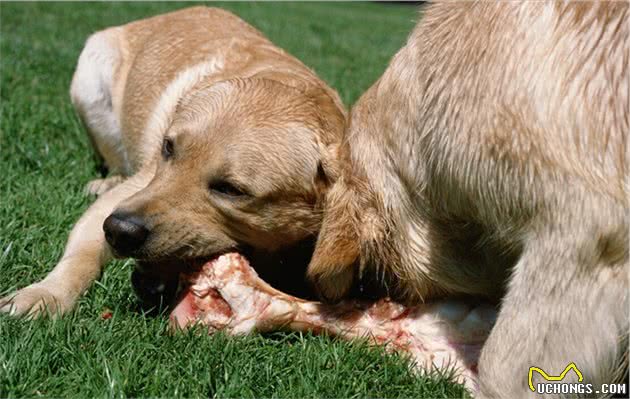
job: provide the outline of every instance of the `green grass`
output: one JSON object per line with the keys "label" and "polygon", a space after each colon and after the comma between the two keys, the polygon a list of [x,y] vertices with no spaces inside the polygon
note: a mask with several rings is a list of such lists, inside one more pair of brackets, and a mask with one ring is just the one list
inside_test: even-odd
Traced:
{"label": "green grass", "polygon": [[[411,373],[405,359],[365,345],[300,334],[276,334],[238,338],[191,333],[168,334],[164,317],[150,317],[137,312],[129,280],[132,263],[120,261],[111,263],[100,280],[80,301],[76,310],[61,319],[28,321],[0,316],[0,397],[83,397],[154,396],[283,397],[463,397],[464,389],[436,376],[428,378]],[[0,151],[0,292],[7,293],[44,277],[59,257],[69,230],[91,201],[82,195],[83,186],[97,175],[88,140],[74,115],[67,93],[76,60],[88,34],[99,29],[189,5],[164,3],[14,4],[5,2],[0,5],[1,22],[0,47],[1,96]],[[312,67],[339,92],[347,105],[351,103],[381,74],[392,54],[402,45],[418,14],[412,7],[376,4],[284,3],[231,3],[223,5],[262,30],[268,37]],[[99,316],[105,307],[113,310],[113,318],[104,320]]]}

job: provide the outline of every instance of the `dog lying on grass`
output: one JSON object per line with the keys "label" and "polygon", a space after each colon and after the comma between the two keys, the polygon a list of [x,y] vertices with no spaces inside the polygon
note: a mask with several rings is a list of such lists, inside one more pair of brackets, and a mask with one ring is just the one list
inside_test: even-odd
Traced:
{"label": "dog lying on grass", "polygon": [[[430,5],[404,47],[396,54],[382,77],[362,96],[351,112],[349,132],[341,156],[344,171],[329,191],[323,224],[308,273],[322,296],[332,301],[343,298],[359,276],[381,276],[399,296],[412,303],[446,295],[469,295],[502,298],[498,319],[483,349],[479,365],[481,396],[518,398],[533,395],[527,384],[528,368],[535,366],[557,375],[572,361],[582,371],[585,383],[599,384],[615,382],[627,361],[628,313],[628,188],[630,96],[630,23],[627,3],[454,2]],[[576,381],[573,373],[562,382]]]}
{"label": "dog lying on grass", "polygon": [[[156,297],[174,295],[181,264],[207,260],[229,251],[242,251],[261,273],[267,264],[274,266],[270,281],[287,277],[293,282],[303,280],[304,270],[293,270],[292,262],[315,237],[322,217],[320,206],[335,169],[336,151],[344,130],[345,110],[337,94],[299,61],[271,43],[261,33],[231,13],[216,8],[194,7],[104,30],[91,36],[81,53],[71,87],[71,99],[96,148],[112,175],[89,183],[88,190],[99,197],[74,226],[61,260],[46,278],[2,299],[1,310],[21,314],[38,314],[47,307],[51,312],[66,313],[100,273],[102,267],[113,255],[136,258],[139,266],[132,278],[140,297],[152,303]],[[287,270],[276,269],[283,260]],[[305,269],[308,258],[302,260]]]}

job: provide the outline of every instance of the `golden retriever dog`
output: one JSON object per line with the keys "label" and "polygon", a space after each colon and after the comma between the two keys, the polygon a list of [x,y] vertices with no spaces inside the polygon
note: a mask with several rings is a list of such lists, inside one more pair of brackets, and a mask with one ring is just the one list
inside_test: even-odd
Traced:
{"label": "golden retriever dog", "polygon": [[[337,94],[299,61],[271,43],[261,33],[231,13],[216,8],[194,7],[100,31],[88,39],[79,59],[70,90],[72,101],[101,157],[111,172],[111,177],[90,182],[87,189],[99,197],[73,228],[61,260],[46,278],[4,298],[2,310],[20,314],[36,314],[47,308],[60,313],[66,312],[99,275],[104,264],[114,256],[137,258],[139,267],[132,278],[141,298],[151,299],[177,287],[167,275],[174,267],[207,259],[235,249],[247,253],[254,266],[286,264],[286,270],[275,270],[274,276],[298,275],[288,260],[303,252],[309,240],[314,243],[322,218],[321,206],[334,169],[335,155],[344,130],[346,113]],[[301,278],[309,261],[305,258]]]}
{"label": "golden retriever dog", "polygon": [[[535,366],[557,376],[573,361],[583,375],[583,382],[597,385],[615,381],[627,355],[628,317],[628,189],[630,93],[630,21],[627,3],[483,2],[450,2],[430,5],[403,48],[396,54],[381,78],[362,96],[351,112],[349,131],[341,149],[342,173],[329,190],[322,226],[308,274],[323,297],[333,301],[342,298],[361,276],[378,276],[388,283],[393,293],[411,302],[449,295],[483,296],[501,300],[498,319],[482,352],[479,366],[480,396],[514,398],[539,396],[528,389],[528,369]],[[571,372],[563,382],[575,381],[578,377]]]}

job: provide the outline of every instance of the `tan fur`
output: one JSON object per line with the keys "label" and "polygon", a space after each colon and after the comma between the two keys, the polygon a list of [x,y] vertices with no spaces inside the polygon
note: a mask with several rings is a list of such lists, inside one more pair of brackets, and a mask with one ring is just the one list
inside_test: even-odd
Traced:
{"label": "tan fur", "polygon": [[[88,41],[79,60],[71,88],[71,97],[97,149],[115,175],[91,183],[87,190],[100,196],[73,228],[61,261],[45,279],[5,298],[3,310],[20,314],[41,312],[45,306],[55,306],[60,313],[69,310],[97,276],[112,254],[104,238],[102,221],[115,210],[128,212],[143,218],[151,230],[151,237],[135,257],[157,267],[179,259],[206,257],[244,246],[271,252],[288,247],[317,234],[321,220],[321,203],[329,182],[336,172],[336,153],[345,124],[345,111],[338,95],[302,63],[274,45],[255,29],[229,12],[214,8],[194,7],[112,28],[94,34]],[[211,189],[212,182],[230,181],[249,194],[239,199],[224,198]],[[168,159],[160,154],[166,136],[173,142],[174,154]]]}
{"label": "tan fur", "polygon": [[413,302],[443,295],[474,295],[502,299],[499,318],[483,351],[480,363],[481,397],[528,397],[527,372],[530,365],[558,373],[575,361],[589,384],[612,383],[618,371],[620,359],[627,356],[628,310],[628,165],[630,25],[627,3],[459,2],[432,5],[382,76],[354,106],[342,160],[341,178],[331,187],[322,229],[308,273],[323,296],[336,301],[347,293],[355,277],[367,272],[386,277],[394,294]]}

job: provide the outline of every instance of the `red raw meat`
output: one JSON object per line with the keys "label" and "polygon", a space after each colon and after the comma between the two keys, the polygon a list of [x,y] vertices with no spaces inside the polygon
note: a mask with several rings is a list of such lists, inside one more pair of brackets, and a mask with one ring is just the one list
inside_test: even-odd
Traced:
{"label": "red raw meat", "polygon": [[383,344],[389,348],[410,354],[418,369],[455,367],[458,371],[458,381],[475,391],[476,366],[480,350],[497,316],[494,307],[487,305],[473,306],[464,302],[450,299],[408,307],[384,298],[376,302],[348,301],[333,305],[303,300],[278,291],[260,279],[245,258],[233,252],[221,256],[206,264],[197,272],[182,276],[189,283],[179,303],[170,315],[172,325],[181,328],[197,323],[207,326],[210,332],[224,330],[231,334],[247,334],[254,331],[289,330],[325,333],[349,339],[363,337],[375,344]]}

